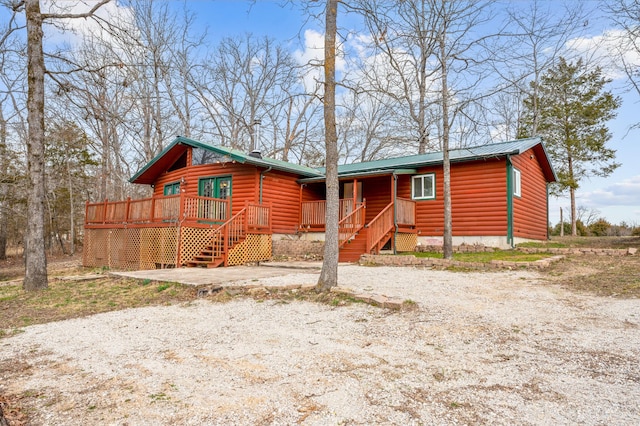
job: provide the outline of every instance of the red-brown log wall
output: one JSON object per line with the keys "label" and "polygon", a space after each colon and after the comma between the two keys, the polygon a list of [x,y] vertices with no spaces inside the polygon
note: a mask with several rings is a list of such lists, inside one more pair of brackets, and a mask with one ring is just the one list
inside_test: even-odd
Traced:
{"label": "red-brown log wall", "polygon": [[232,214],[239,212],[245,205],[245,200],[252,202],[258,202],[258,184],[259,174],[257,170],[254,166],[235,163],[228,163],[224,164],[210,164],[194,166],[190,166],[163,174],[156,181],[154,192],[154,196],[162,196],[166,184],[180,181],[181,177],[185,178],[186,183],[180,186],[186,196],[198,196],[198,182],[200,178],[209,177],[215,177],[232,176],[232,182],[231,186],[232,196]]}
{"label": "red-brown log wall", "polygon": [[[504,159],[492,159],[463,163],[452,163],[451,168],[452,226],[452,235],[457,236],[499,236],[507,234],[506,166]],[[417,174],[435,173],[436,179],[436,198],[432,200],[416,200],[416,228],[424,235],[442,235],[444,226],[443,175],[442,166],[420,168]],[[398,180],[398,197],[411,199],[411,175],[399,175]]]}
{"label": "red-brown log wall", "polygon": [[521,197],[513,196],[513,231],[514,237],[519,237],[532,239],[543,240],[547,238],[547,198],[546,181],[541,167],[535,155],[533,150],[529,150],[519,155],[511,158],[513,167],[517,169],[521,172]]}
{"label": "red-brown log wall", "polygon": [[272,229],[274,233],[283,233],[288,234],[296,232],[298,228],[300,215],[300,186],[296,181],[298,177],[284,172],[271,171],[264,174],[263,185],[263,203],[271,203],[272,207],[271,211],[272,217]]}
{"label": "red-brown log wall", "polygon": [[376,217],[391,201],[392,184],[393,180],[392,176],[382,176],[380,177],[368,178],[360,180],[363,182],[362,187],[363,197],[366,201],[365,223],[368,223]]}

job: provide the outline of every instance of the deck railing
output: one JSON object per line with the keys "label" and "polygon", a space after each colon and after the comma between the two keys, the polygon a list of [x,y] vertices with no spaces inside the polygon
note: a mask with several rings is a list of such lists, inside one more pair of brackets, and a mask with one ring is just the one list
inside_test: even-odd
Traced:
{"label": "deck railing", "polygon": [[[326,201],[303,201],[301,207],[301,213],[300,224],[301,228],[325,228]],[[347,199],[339,199],[339,220],[343,219],[347,216],[352,213],[354,209],[353,198]],[[361,203],[356,203],[356,209]]]}
{"label": "deck railing", "polygon": [[366,253],[370,253],[374,247],[376,247],[385,236],[389,232],[394,229],[394,203],[392,202],[383,209],[368,225]]}
{"label": "deck railing", "polygon": [[172,195],[168,196],[158,196],[135,200],[129,199],[122,201],[106,201],[98,203],[86,203],[85,212],[85,225],[141,224],[175,222],[184,220],[191,221],[200,221],[223,222],[228,220],[230,212],[230,203],[228,199],[219,199],[203,197],[189,197],[182,195]]}
{"label": "deck railing", "polygon": [[396,223],[399,225],[407,225],[414,226],[416,223],[416,202],[412,200],[400,198],[396,198]]}

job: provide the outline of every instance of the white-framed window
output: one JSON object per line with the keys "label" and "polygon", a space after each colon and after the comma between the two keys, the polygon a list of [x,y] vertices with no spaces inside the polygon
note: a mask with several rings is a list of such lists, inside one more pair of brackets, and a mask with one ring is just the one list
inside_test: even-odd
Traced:
{"label": "white-framed window", "polygon": [[435,190],[435,176],[434,172],[429,174],[419,175],[412,177],[412,199],[417,200],[422,200],[435,199],[436,195]]}
{"label": "white-framed window", "polygon": [[521,172],[517,169],[513,168],[513,195],[519,197],[521,197]]}

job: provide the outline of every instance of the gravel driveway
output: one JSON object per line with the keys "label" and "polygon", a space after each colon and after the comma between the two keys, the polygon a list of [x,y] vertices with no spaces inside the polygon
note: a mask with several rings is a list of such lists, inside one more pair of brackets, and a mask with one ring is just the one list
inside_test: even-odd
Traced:
{"label": "gravel driveway", "polygon": [[[3,386],[8,393],[33,396],[34,424],[58,425],[115,424],[121,425],[232,424],[538,424],[637,425],[640,421],[640,301],[576,295],[544,281],[534,272],[459,273],[408,268],[340,266],[340,286],[416,301],[418,309],[398,312],[358,303],[339,307],[310,303],[236,299],[223,304],[202,300],[180,305],[134,309],[29,327],[22,334],[0,340],[0,365],[10,362],[24,367],[19,371],[4,369]],[[261,279],[265,284],[314,283],[316,273],[299,273]]]}

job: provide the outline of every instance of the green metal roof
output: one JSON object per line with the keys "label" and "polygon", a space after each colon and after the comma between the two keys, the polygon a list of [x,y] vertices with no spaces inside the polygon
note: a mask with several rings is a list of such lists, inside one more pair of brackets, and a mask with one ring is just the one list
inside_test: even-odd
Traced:
{"label": "green metal roof", "polygon": [[[532,148],[536,149],[542,167],[548,181],[556,181],[556,176],[551,165],[542,140],[539,136],[511,141],[450,150],[450,162],[457,162],[471,161],[479,159],[502,157],[509,155],[518,155]],[[337,166],[339,177],[355,174],[371,173],[376,171],[412,168],[443,164],[443,152],[433,152],[423,154],[413,155]]]}
{"label": "green metal roof", "polygon": [[153,183],[158,175],[164,171],[174,162],[183,151],[178,148],[188,146],[205,149],[230,158],[232,160],[242,164],[249,164],[261,167],[270,168],[295,174],[306,177],[323,177],[323,173],[316,169],[283,161],[265,157],[257,158],[238,150],[212,145],[181,136],[179,136],[159,154],[148,163],[129,180],[133,183]]}
{"label": "green metal roof", "polygon": [[[188,146],[206,149],[227,157],[239,163],[274,169],[300,175],[300,182],[324,181],[324,168],[316,169],[266,157],[258,158],[234,149],[216,146],[184,137],[178,136],[174,141],[129,180],[133,183],[153,183],[157,177],[174,163]],[[457,162],[471,161],[481,159],[503,157],[509,155],[517,155],[533,148],[544,172],[547,181],[552,182],[557,179],[541,138],[535,137],[505,142],[450,150],[450,162]],[[419,167],[442,164],[443,160],[443,152],[430,152],[432,153],[420,154],[337,166],[339,178],[397,173],[406,173]]]}

